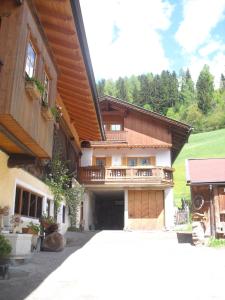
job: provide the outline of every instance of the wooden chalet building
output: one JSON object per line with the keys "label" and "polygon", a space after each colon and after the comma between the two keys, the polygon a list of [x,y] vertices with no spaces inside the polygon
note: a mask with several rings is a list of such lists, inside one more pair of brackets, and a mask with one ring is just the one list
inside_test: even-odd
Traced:
{"label": "wooden chalet building", "polygon": [[199,213],[205,216],[205,220],[206,230],[205,234],[209,236],[222,235],[222,237],[225,233],[225,158],[208,158],[204,159],[188,159],[186,163],[186,175],[187,185],[190,185],[192,204],[192,213]]}
{"label": "wooden chalet building", "polygon": [[176,121],[156,113],[144,109],[113,97],[106,96],[99,99],[106,137],[105,141],[82,142],[82,148],[81,167],[79,172],[80,180],[85,186],[86,192],[82,210],[83,225],[86,230],[91,229],[148,229],[146,230],[169,228],[173,227],[174,218],[173,201],[173,171],[172,164],[189,136],[191,129],[188,125]]}
{"label": "wooden chalet building", "polygon": [[[95,84],[78,0],[47,1],[43,0],[0,0],[0,7],[0,206],[9,205],[11,214],[17,213],[23,216],[24,221],[32,220],[36,222],[43,212],[53,215],[54,198],[48,188],[42,180],[45,165],[58,149],[62,151],[64,160],[70,160],[69,169],[76,179],[81,152],[80,141],[85,140],[102,140],[104,134],[101,124],[101,118],[96,93]],[[63,115],[58,124],[56,124],[51,113],[51,107],[60,106]],[[63,222],[66,228],[66,209],[64,205],[59,214],[59,222]],[[42,86],[42,91],[40,91],[40,82]]]}

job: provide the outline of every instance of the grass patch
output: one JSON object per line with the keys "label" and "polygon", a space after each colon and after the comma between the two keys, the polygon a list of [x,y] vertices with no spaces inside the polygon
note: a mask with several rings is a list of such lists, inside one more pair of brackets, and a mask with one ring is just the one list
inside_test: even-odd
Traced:
{"label": "grass patch", "polygon": [[192,231],[192,225],[190,222],[189,224],[179,225],[175,228],[175,231],[180,232],[187,232],[191,233]]}
{"label": "grass patch", "polygon": [[191,158],[220,158],[225,157],[225,129],[222,129],[214,131],[194,134],[190,135],[189,141],[183,148],[173,165],[175,169],[174,176],[174,181],[175,185],[174,190],[174,196],[176,205],[180,206],[180,202],[181,198],[190,199],[190,188],[186,184],[185,160]]}
{"label": "grass patch", "polygon": [[218,248],[225,247],[225,239],[220,239],[212,238],[213,237],[209,238],[208,245],[209,247]]}

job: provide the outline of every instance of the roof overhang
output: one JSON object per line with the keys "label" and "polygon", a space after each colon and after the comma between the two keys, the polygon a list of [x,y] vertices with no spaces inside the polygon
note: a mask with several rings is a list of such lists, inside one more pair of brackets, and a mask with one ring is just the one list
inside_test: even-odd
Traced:
{"label": "roof overhang", "polygon": [[79,2],[78,0],[64,0],[56,1],[34,0],[34,2],[38,17],[44,30],[46,36],[56,62],[59,72],[57,87],[58,91],[67,110],[69,115],[71,124],[75,127],[81,141],[82,140],[101,140],[104,136],[104,132],[102,124],[95,83],[85,32]]}

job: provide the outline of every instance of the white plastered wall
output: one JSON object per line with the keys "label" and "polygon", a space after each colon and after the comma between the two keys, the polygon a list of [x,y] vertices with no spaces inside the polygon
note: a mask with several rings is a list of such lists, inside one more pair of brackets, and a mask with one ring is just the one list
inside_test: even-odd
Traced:
{"label": "white plastered wall", "polygon": [[[61,234],[65,234],[65,233],[67,229],[70,225],[69,211],[68,207],[67,207],[65,202],[62,202],[59,209],[57,216],[57,222],[59,225],[59,231]],[[65,221],[63,224],[63,206],[65,206]]]}
{"label": "white plastered wall", "polygon": [[84,195],[83,206],[83,210],[84,226],[84,230],[89,230],[93,228],[94,230],[94,226],[95,220],[94,221],[95,208],[95,198],[93,193],[89,191],[86,191]]}
{"label": "white plastered wall", "polygon": [[165,229],[169,230],[173,229],[174,225],[174,209],[173,192],[173,188],[171,187],[166,189],[165,188],[164,195],[164,200],[165,218]]}
{"label": "white plastered wall", "polygon": [[[53,196],[47,185],[42,181],[33,176],[27,172],[20,168],[8,168],[7,164],[8,156],[0,150],[0,206],[10,206],[10,213],[9,217],[4,217],[4,224],[7,228],[9,225],[10,216],[14,214],[16,187],[18,185],[38,194],[43,197],[42,206],[42,212],[46,214],[47,204],[47,199],[51,200],[50,203],[50,215],[53,216],[54,214],[54,203]],[[35,218],[31,218],[23,216],[22,218],[23,222],[23,228],[31,221],[34,223],[39,223],[39,220]],[[62,231],[66,231],[64,227],[67,227],[67,222],[66,225],[63,224]],[[58,222],[61,223],[61,219],[62,218],[58,217]],[[68,214],[65,219],[68,220]]]}
{"label": "white plastered wall", "polygon": [[82,151],[81,161],[81,165],[82,167],[91,166],[92,164],[93,149],[89,148],[83,148]]}
{"label": "white plastered wall", "polygon": [[141,148],[136,148],[128,149],[130,148],[110,149],[94,149],[87,148],[89,149],[82,149],[81,166],[91,166],[92,164],[92,157],[93,155],[97,157],[105,157],[109,156],[112,157],[112,164],[113,166],[117,166],[121,165],[122,159],[122,157],[126,156],[127,157],[144,157],[155,156],[156,158],[156,165],[159,166],[167,166],[167,167],[171,166],[171,160],[170,149],[163,149]]}

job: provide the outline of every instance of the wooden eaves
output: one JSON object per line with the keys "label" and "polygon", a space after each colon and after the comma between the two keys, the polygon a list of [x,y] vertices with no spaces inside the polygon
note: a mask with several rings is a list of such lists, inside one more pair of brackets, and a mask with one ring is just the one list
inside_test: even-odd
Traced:
{"label": "wooden eaves", "polygon": [[70,124],[69,125],[75,128],[80,140],[100,140],[104,139],[104,134],[95,83],[84,27],[80,8],[79,1],[75,0],[45,1],[47,0],[34,0],[35,7],[49,44],[55,59],[59,72],[57,87],[58,92],[68,112]]}

